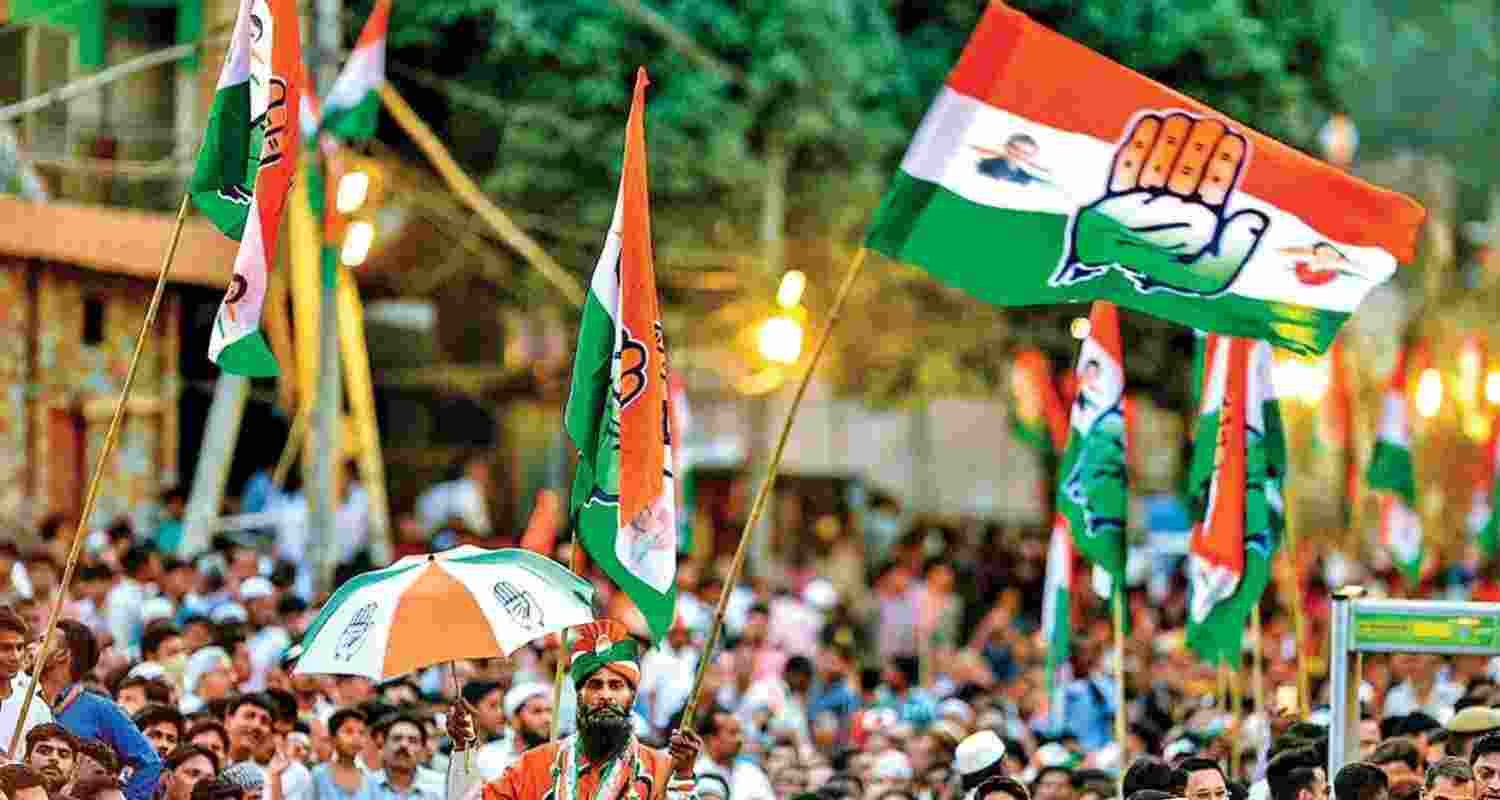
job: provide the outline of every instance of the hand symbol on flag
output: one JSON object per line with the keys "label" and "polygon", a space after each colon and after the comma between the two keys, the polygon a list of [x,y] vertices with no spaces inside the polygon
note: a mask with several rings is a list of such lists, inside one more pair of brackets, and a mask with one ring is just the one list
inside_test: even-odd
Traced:
{"label": "hand symbol on flag", "polygon": [[1248,140],[1219,121],[1175,112],[1141,114],[1116,150],[1103,196],[1076,212],[1070,223],[1069,253],[1050,281],[1055,286],[1070,286],[1103,276],[1116,268],[1142,292],[1163,291],[1202,296],[1224,292],[1254,254],[1270,222],[1263,212],[1246,209],[1226,216],[1227,205],[1240,178],[1249,153]]}

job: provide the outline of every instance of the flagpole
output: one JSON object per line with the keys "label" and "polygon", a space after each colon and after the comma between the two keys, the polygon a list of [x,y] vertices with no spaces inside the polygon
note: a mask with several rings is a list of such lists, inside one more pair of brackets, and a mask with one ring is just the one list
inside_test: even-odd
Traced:
{"label": "flagpole", "polygon": [[1263,659],[1264,647],[1261,612],[1259,602],[1252,609],[1251,623],[1252,627],[1252,637],[1255,644],[1252,663],[1252,698],[1255,713],[1265,714]]}
{"label": "flagpole", "polygon": [[[558,650],[553,699],[553,712],[550,736],[551,740],[558,740],[561,730],[561,705],[568,653],[567,640],[567,628],[558,632]],[[576,576],[580,568],[580,555],[582,548],[577,537],[577,526],[575,521],[573,529],[570,563],[571,570]]]}
{"label": "flagpole", "polygon": [[1127,732],[1124,649],[1125,595],[1123,581],[1119,581],[1113,588],[1113,612],[1114,646],[1116,677],[1116,691],[1115,736],[1119,753],[1120,765],[1118,785],[1118,792],[1123,800],[1123,783],[1125,767],[1128,763],[1126,751]]}
{"label": "flagpole", "polygon": [[289,430],[287,439],[272,476],[272,484],[279,489],[284,486],[296,453],[301,447],[309,414],[303,406],[299,403]]}
{"label": "flagpole", "polygon": [[161,303],[171,266],[188,211],[190,195],[185,192],[182,199],[154,289],[124,380],[88,489],[48,624],[32,668],[34,673],[25,693],[7,753],[7,758],[14,760],[31,704],[40,685],[42,668],[47,664],[56,628],[80,553],[89,518],[92,513],[104,471],[117,437],[144,348]]}
{"label": "flagpole", "polygon": [[[778,471],[795,417],[815,371],[840,316],[854,282],[862,268],[868,251],[861,246],[855,253],[829,312],[829,316],[788,410],[764,480],[755,498],[738,543],[729,573],[725,578],[709,635],[706,640],[689,699],[684,710],[680,729],[687,730],[692,728],[706,673],[722,630],[730,596],[742,569],[751,535],[763,512],[776,480]],[[664,782],[656,795],[665,790]]]}
{"label": "flagpole", "polygon": [[1298,541],[1296,533],[1296,494],[1295,481],[1287,480],[1284,494],[1286,538],[1285,556],[1289,567],[1290,591],[1290,602],[1294,628],[1295,648],[1295,663],[1297,671],[1298,703],[1299,714],[1304,717],[1310,713],[1309,678],[1304,656],[1305,629],[1303,603],[1303,594],[1298,563]]}
{"label": "flagpole", "polygon": [[[1232,725],[1229,727],[1232,732],[1230,739],[1230,752],[1231,775],[1232,779],[1238,780],[1240,775],[1242,763],[1242,756],[1239,744],[1240,739],[1242,694],[1240,681],[1238,677],[1238,670],[1228,673]],[[1242,668],[1242,660],[1238,666]]]}

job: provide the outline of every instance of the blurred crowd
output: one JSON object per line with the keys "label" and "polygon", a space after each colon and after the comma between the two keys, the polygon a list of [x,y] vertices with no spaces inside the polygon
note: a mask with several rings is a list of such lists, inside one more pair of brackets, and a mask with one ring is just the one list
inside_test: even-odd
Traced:
{"label": "blurred crowd", "polygon": [[[1039,626],[1046,541],[1040,529],[933,520],[891,522],[878,501],[861,535],[813,536],[808,551],[767,560],[730,589],[723,645],[704,671],[703,702],[692,725],[704,741],[696,773],[703,800],[968,800],[1102,800],[1121,791],[1140,800],[1324,799],[1330,791],[1344,799],[1500,800],[1500,725],[1500,661],[1487,656],[1364,658],[1358,764],[1327,776],[1327,586],[1362,569],[1334,556],[1279,559],[1277,580],[1261,605],[1259,636],[1247,631],[1244,660],[1222,671],[1201,663],[1183,644],[1188,590],[1179,565],[1157,553],[1135,555],[1124,656],[1126,740],[1116,738],[1117,668],[1107,608],[1084,572],[1073,589],[1070,659],[1050,676]],[[38,645],[58,592],[72,527],[60,519],[0,544],[0,747],[7,751],[33,682],[36,688],[0,783],[3,800],[269,800],[437,800],[453,757],[492,781],[527,749],[550,740],[555,715],[563,732],[574,730],[577,694],[567,685],[554,709],[555,638],[541,639],[507,659],[474,660],[377,684],[362,677],[294,674],[299,645],[322,600],[282,529],[216,537],[199,553],[182,551],[180,498],[156,524],[140,532],[125,520],[88,537],[46,664],[38,663]],[[660,746],[679,725],[727,572],[727,558],[681,562],[677,621],[667,637],[644,654],[631,722],[640,740]],[[497,535],[475,511],[480,471],[466,466],[418,502],[400,547],[411,552],[466,543],[514,547],[523,536]],[[482,745],[454,756],[445,725],[453,702],[472,707]],[[371,566],[362,540],[345,546],[339,577]],[[1290,607],[1300,593],[1307,631],[1299,654]],[[1481,597],[1486,578],[1472,570],[1453,581]],[[571,544],[563,540],[548,552],[568,564]],[[1307,673],[1311,697],[1297,695],[1299,667]],[[1357,575],[1378,589],[1384,574]],[[591,572],[606,603],[610,585]],[[288,501],[268,493],[263,508]]]}

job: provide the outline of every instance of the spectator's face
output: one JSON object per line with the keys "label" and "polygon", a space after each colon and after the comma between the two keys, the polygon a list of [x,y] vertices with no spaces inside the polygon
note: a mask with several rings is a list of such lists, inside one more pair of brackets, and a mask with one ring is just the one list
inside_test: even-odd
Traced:
{"label": "spectator's face", "polygon": [[483,696],[475,706],[476,720],[482,732],[488,735],[499,735],[505,728],[506,722],[504,713],[502,692],[497,689]]}
{"label": "spectator's face", "polygon": [[197,686],[196,693],[202,700],[211,700],[224,698],[230,695],[235,685],[235,675],[232,664],[221,661],[203,675]]}
{"label": "spectator's face", "polygon": [[800,769],[786,768],[776,773],[773,783],[773,788],[778,798],[785,800],[805,791],[807,787],[806,775]]}
{"label": "spectator's face", "polygon": [[419,759],[425,748],[421,730],[409,722],[398,722],[391,726],[387,731],[382,744],[382,764],[398,770],[415,770]]}
{"label": "spectator's face", "polygon": [[116,789],[105,789],[94,794],[90,800],[125,800],[122,790]]}
{"label": "spectator's face", "polygon": [[938,749],[935,741],[932,736],[922,735],[913,738],[908,748],[908,753],[914,773],[918,775],[925,775],[932,767],[936,766],[936,760]]}
{"label": "spectator's face", "polygon": [[368,732],[366,723],[358,719],[344,719],[333,738],[334,750],[340,760],[349,761],[353,760],[367,745]]}
{"label": "spectator's face", "polygon": [[166,663],[186,651],[183,637],[179,635],[172,635],[161,640],[156,651],[147,655],[147,659],[161,663]]}
{"label": "spectator's face", "polygon": [[530,743],[545,743],[550,736],[553,714],[553,704],[550,696],[537,696],[529,699],[518,709],[514,722],[515,728],[529,746],[534,746]]}
{"label": "spectator's face", "polygon": [[[1064,772],[1054,770],[1047,773],[1038,781],[1034,795],[1037,800],[1073,800],[1073,792],[1070,777]],[[1188,797],[1192,800],[1192,796],[1190,792]]]}
{"label": "spectator's face", "polygon": [[102,764],[91,757],[81,754],[77,759],[76,782],[80,783],[103,778],[113,778],[118,777],[107,772]]}
{"label": "spectator's face", "polygon": [[786,681],[789,688],[792,692],[799,695],[805,693],[811,688],[812,680],[812,676],[810,671],[805,672],[801,671],[791,671],[786,674]]}
{"label": "spectator's face", "polygon": [[1405,781],[1420,780],[1420,776],[1408,765],[1400,760],[1378,765],[1386,774],[1391,785]]}
{"label": "spectator's face", "polygon": [[740,721],[731,714],[721,713],[716,716],[714,731],[706,739],[704,745],[709,756],[718,764],[728,764],[738,756],[743,746],[743,737]]}
{"label": "spectator's face", "polygon": [[1460,783],[1444,777],[1438,777],[1431,789],[1424,789],[1421,800],[1475,800],[1475,785],[1473,781]]}
{"label": "spectator's face", "polygon": [[26,644],[25,639],[20,633],[8,630],[0,630],[0,682],[8,682],[20,672]]}
{"label": "spectator's face", "polygon": [[1359,724],[1359,750],[1361,760],[1367,759],[1379,745],[1381,739],[1378,721],[1371,719],[1362,719]]}
{"label": "spectator's face", "polygon": [[1227,796],[1227,787],[1223,778],[1218,771],[1209,769],[1195,771],[1188,775],[1185,795],[1188,800],[1225,800]]}
{"label": "spectator's face", "polygon": [[75,753],[70,743],[62,739],[45,739],[36,743],[28,758],[28,765],[41,774],[48,786],[49,793],[57,794],[71,778],[75,767]]}
{"label": "spectator's face", "polygon": [[168,800],[189,800],[193,788],[201,780],[212,778],[214,773],[211,762],[206,757],[199,755],[186,760],[170,773],[168,792]]}
{"label": "spectator's face", "polygon": [[178,746],[181,737],[181,733],[177,726],[169,722],[156,722],[146,727],[142,732],[160,756],[165,757]]}
{"label": "spectator's face", "polygon": [[311,748],[308,739],[304,736],[288,737],[286,747],[288,758],[295,763],[307,763]]}
{"label": "spectator's face", "polygon": [[183,631],[185,649],[195,651],[207,646],[213,641],[214,631],[211,623],[204,621],[197,621],[186,626]]}
{"label": "spectator's face", "polygon": [[189,742],[213,753],[220,763],[224,763],[227,755],[227,744],[215,730],[201,732],[191,739]]}
{"label": "spectator's face", "polygon": [[147,702],[145,687],[138,685],[132,685],[120,689],[116,696],[116,702],[129,716],[133,716],[146,706]]}
{"label": "spectator's face", "polygon": [[742,637],[747,643],[758,644],[766,639],[769,621],[767,613],[758,611],[748,615]]}
{"label": "spectator's face", "polygon": [[339,699],[342,705],[354,705],[365,702],[373,697],[374,687],[370,680],[361,676],[339,676],[337,684]]}
{"label": "spectator's face", "polygon": [[235,762],[242,761],[248,758],[260,748],[262,742],[272,738],[272,717],[265,709],[250,703],[242,703],[229,717],[226,725],[231,739],[231,754]]}
{"label": "spectator's face", "polygon": [[1472,763],[1477,785],[1477,791],[1481,800],[1500,800],[1500,753],[1486,753]]}

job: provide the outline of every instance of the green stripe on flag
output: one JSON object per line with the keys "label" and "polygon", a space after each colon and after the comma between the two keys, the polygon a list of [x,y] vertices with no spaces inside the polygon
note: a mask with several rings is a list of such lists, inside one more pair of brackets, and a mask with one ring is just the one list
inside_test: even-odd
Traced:
{"label": "green stripe on flag", "polygon": [[[1115,269],[1091,281],[1067,287],[1052,287],[1048,282],[1062,255],[1069,218],[1065,215],[997,208],[975,203],[941,186],[898,172],[874,217],[865,245],[895,260],[921,265],[942,281],[995,305],[1014,306],[1078,303],[1101,299],[1181,324],[1247,338],[1264,339],[1295,352],[1311,354],[1326,350],[1349,314],[1310,307],[1262,301],[1231,294],[1210,298],[1183,296],[1164,291],[1142,294]],[[976,247],[987,244],[997,256],[976,259]]]}
{"label": "green stripe on flag", "polygon": [[363,141],[373,138],[377,130],[381,101],[378,93],[370,91],[357,104],[348,108],[326,108],[322,129],[345,141]]}
{"label": "green stripe on flag", "polygon": [[1373,490],[1387,490],[1393,492],[1403,498],[1408,506],[1416,508],[1416,490],[1411,452],[1409,448],[1387,440],[1377,440],[1368,470],[1368,489]]}
{"label": "green stripe on flag", "polygon": [[242,237],[247,217],[252,207],[251,200],[263,136],[261,126],[251,124],[251,99],[249,83],[243,82],[219,89],[213,98],[209,121],[188,187],[194,203],[224,235],[238,242]]}

